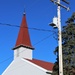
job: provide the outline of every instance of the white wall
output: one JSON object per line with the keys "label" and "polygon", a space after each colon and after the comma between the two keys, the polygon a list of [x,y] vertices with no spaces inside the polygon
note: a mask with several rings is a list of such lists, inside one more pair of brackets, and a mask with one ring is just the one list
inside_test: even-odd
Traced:
{"label": "white wall", "polygon": [[[13,61],[11,65],[10,63],[10,65],[5,71],[2,75],[48,75],[46,72],[46,70],[28,61],[23,59],[18,58],[18,59]],[[49,73],[49,75],[50,75],[50,74]]]}
{"label": "white wall", "polygon": [[32,51],[33,50],[23,47],[21,47],[14,50],[14,59],[16,59],[18,57],[27,58],[28,59],[32,59],[32,54],[33,56]]}

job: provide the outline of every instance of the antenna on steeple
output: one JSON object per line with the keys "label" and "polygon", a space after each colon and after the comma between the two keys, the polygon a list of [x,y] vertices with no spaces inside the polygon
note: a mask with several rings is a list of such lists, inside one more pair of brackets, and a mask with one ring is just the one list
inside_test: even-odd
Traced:
{"label": "antenna on steeple", "polygon": [[26,14],[25,11],[25,7],[24,5],[24,10],[23,14],[25,15]]}

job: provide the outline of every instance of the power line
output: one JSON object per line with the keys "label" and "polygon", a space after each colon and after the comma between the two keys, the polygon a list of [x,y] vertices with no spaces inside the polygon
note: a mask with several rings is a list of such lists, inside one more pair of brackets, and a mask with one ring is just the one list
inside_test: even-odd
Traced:
{"label": "power line", "polygon": [[[54,33],[44,38],[33,45],[34,46],[38,44],[52,36]],[[12,58],[13,56],[10,57],[0,62],[0,65]],[[26,50],[19,52],[21,53],[25,51]],[[15,55],[16,57],[16,54]]]}
{"label": "power line", "polygon": [[[23,27],[21,28],[26,28],[39,31],[45,31],[50,32],[54,32],[54,33],[44,38],[33,45],[34,46],[45,40],[54,34],[55,32],[51,30],[42,29],[36,28],[27,27]],[[10,24],[4,23],[0,23],[0,26],[7,26],[20,28],[21,26]],[[11,59],[13,56],[10,57],[0,62],[0,64],[1,64]],[[24,51],[19,52],[22,53]],[[37,3],[36,1],[35,5]],[[29,10],[31,9],[30,7]],[[40,1],[41,0],[39,0],[39,1]],[[32,4],[32,6],[33,6],[33,5]]]}
{"label": "power line", "polygon": [[[34,44],[34,46],[47,39],[53,35],[54,33],[46,37]],[[0,63],[1,64],[2,64],[12,58],[14,56],[12,56],[10,57],[5,60],[1,62]],[[22,67],[23,67],[24,64],[22,64],[16,67],[13,67],[15,68],[11,70],[8,72],[12,71],[17,68]],[[23,51],[19,52],[21,53],[25,51],[24,49]]]}
{"label": "power line", "polygon": [[21,28],[19,27],[26,28],[34,30],[43,31],[51,32],[55,32],[51,30],[41,29],[37,28],[25,27],[20,26],[16,25],[8,24],[4,23],[0,23],[0,25],[5,26],[6,26],[16,27]]}
{"label": "power line", "polygon": [[34,44],[35,45],[36,45],[41,42],[47,39],[53,35],[54,33],[46,37]]}

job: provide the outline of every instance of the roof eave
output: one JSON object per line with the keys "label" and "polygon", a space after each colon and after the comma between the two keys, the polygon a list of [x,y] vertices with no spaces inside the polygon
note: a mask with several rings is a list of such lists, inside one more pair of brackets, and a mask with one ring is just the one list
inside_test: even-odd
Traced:
{"label": "roof eave", "polygon": [[49,70],[45,73],[49,74],[52,74],[52,71]]}
{"label": "roof eave", "polygon": [[12,50],[16,50],[18,48],[22,47],[27,48],[33,50],[35,49],[33,48],[32,47],[21,44],[22,45],[19,45],[13,48]]}

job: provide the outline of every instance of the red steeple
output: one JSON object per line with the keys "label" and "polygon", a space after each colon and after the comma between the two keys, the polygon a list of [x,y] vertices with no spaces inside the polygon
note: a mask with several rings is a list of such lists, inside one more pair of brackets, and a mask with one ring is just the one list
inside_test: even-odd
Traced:
{"label": "red steeple", "polygon": [[22,21],[20,28],[20,29],[17,40],[16,45],[15,49],[16,48],[21,46],[25,47],[30,48],[32,48],[32,47],[29,34],[28,29],[27,23],[26,20],[26,14],[24,12],[23,16]]}

